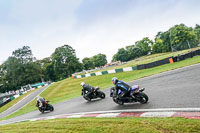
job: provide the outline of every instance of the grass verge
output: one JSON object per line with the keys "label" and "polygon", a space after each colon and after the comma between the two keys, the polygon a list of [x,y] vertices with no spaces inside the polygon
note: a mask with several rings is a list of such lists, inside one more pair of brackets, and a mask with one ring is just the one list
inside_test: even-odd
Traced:
{"label": "grass verge", "polygon": [[[83,81],[90,84],[94,86],[98,86],[101,88],[107,88],[112,86],[112,85],[111,81],[112,77],[117,77],[122,80],[126,81],[126,82],[138,79],[156,74],[167,71],[187,66],[194,64],[200,63],[200,56],[195,56],[195,57],[185,60],[171,64],[168,64],[149,69],[140,70],[134,71],[117,73],[91,77],[82,78],[78,79],[73,79],[69,78],[62,81],[60,81],[52,85],[44,91],[41,95],[42,96],[51,101],[52,105],[53,104],[67,100],[77,97],[81,95],[81,88],[80,83]],[[31,102],[28,105],[11,115],[4,118],[2,119],[7,119],[15,117],[32,111],[36,110],[35,104],[35,100]]]}
{"label": "grass verge", "polygon": [[77,118],[63,119],[47,120],[43,121],[27,122],[23,122],[19,123],[0,126],[0,131],[3,132],[24,132],[33,133],[40,132],[44,133],[49,132],[65,132],[69,133],[73,132],[82,133],[133,133],[137,132],[137,133],[141,132],[146,133],[176,133],[178,132],[183,133],[200,132],[200,120],[181,118],[139,118],[135,117],[133,118]]}
{"label": "grass verge", "polygon": [[[99,70],[96,70],[95,72],[95,70],[89,73],[94,73],[96,72],[109,70],[121,68],[130,67],[142,64],[145,64],[160,60],[170,57],[175,56],[173,57],[183,54],[193,51],[194,51],[200,48],[198,47],[196,48],[188,49],[180,51],[174,52],[161,53],[155,54],[144,56],[141,57],[128,62],[128,63],[122,65],[110,67]],[[81,73],[84,74],[86,73]],[[82,74],[77,74],[80,75]]]}

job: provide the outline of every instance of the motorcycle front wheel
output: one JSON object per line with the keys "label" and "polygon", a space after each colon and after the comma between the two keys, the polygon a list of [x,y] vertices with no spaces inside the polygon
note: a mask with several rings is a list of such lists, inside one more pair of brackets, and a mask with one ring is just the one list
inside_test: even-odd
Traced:
{"label": "motorcycle front wheel", "polygon": [[99,92],[100,98],[104,99],[105,97],[105,93],[101,92]]}
{"label": "motorcycle front wheel", "polygon": [[148,97],[145,93],[141,92],[136,95],[136,100],[142,104],[143,104],[147,103],[149,98]]}
{"label": "motorcycle front wheel", "polygon": [[51,112],[54,111],[54,107],[51,105],[49,105],[50,110]]}

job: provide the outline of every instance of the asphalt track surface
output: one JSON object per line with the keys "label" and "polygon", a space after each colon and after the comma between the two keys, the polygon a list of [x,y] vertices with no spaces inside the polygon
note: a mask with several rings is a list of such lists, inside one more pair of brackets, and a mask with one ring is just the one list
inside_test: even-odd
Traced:
{"label": "asphalt track surface", "polygon": [[19,102],[17,103],[13,106],[8,109],[0,114],[0,118],[2,118],[6,116],[11,114],[11,113],[15,112],[21,108],[29,102],[33,100],[36,96],[45,90],[48,86],[44,86],[46,87],[43,87],[30,94],[23,99]]}
{"label": "asphalt track surface", "polygon": [[200,108],[200,63],[192,66],[182,68],[158,74],[152,76],[129,82],[130,85],[134,85],[137,84],[141,86],[146,88],[145,93],[149,96],[149,100],[147,104],[142,104],[138,103],[128,104],[123,105],[123,106],[115,104],[109,96],[109,88],[103,90],[106,94],[106,98],[102,99],[94,100],[90,102],[85,101],[82,97],[78,97],[70,100],[59,103],[54,105],[55,110],[53,112],[41,114],[38,110],[7,120],[0,122],[0,125],[17,121],[22,120],[36,118],[51,116],[63,114],[75,113],[84,112],[103,111],[116,110],[141,109],[149,109],[172,108]]}

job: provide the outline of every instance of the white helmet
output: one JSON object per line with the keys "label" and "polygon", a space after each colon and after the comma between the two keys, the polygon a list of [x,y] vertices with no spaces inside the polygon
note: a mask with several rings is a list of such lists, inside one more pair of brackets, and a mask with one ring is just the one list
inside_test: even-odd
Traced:
{"label": "white helmet", "polygon": [[37,99],[38,100],[41,98],[38,94]]}
{"label": "white helmet", "polygon": [[85,83],[83,82],[81,82],[81,86],[85,85]]}

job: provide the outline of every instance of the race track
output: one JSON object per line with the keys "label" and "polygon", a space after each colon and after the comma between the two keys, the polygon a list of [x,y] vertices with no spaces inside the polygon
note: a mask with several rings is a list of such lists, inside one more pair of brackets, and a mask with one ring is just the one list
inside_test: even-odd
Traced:
{"label": "race track", "polygon": [[31,112],[27,114],[3,121],[0,122],[0,125],[21,120],[35,118],[50,116],[63,114],[74,113],[85,112],[102,111],[115,110],[138,109],[146,109],[169,108],[200,108],[200,63],[195,65],[191,66],[166,72],[155,75],[141,79],[133,81],[129,83],[131,85],[138,84],[142,87],[144,87],[147,89],[144,91],[149,97],[149,102],[146,104],[141,104],[137,103],[131,104],[126,104],[122,106],[115,104],[109,96],[109,88],[103,90],[106,94],[106,98],[101,100],[95,100],[91,102],[87,102],[81,97],[76,98],[60,103],[54,105],[55,110],[54,112],[42,114],[38,111]]}
{"label": "race track", "polygon": [[47,88],[50,86],[44,86],[46,87],[41,87],[43,88],[38,89],[34,92],[29,94],[28,96],[24,97],[21,101],[17,103],[13,106],[8,109],[0,114],[0,118],[2,118],[11,114],[14,112],[15,112],[21,108],[34,99],[35,99],[35,97],[41,93]]}

